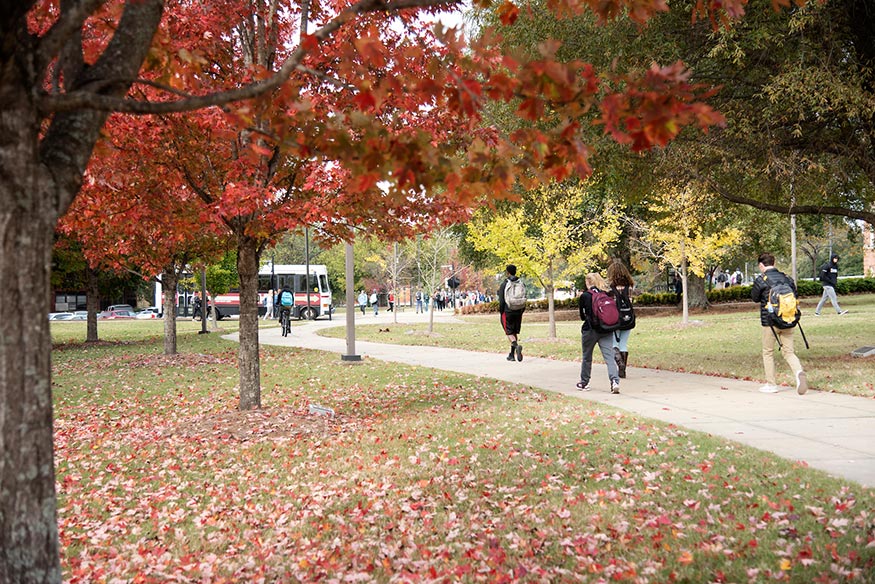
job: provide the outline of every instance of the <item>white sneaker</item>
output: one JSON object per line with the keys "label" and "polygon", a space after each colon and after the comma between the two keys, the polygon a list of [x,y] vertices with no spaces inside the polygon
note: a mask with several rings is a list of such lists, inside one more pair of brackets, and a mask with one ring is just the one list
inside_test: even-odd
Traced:
{"label": "white sneaker", "polygon": [[804,371],[800,371],[796,374],[797,392],[799,395],[803,395],[807,392],[808,388],[807,379],[806,375]]}
{"label": "white sneaker", "polygon": [[842,310],[837,314],[842,315],[847,314],[848,312],[848,310]]}
{"label": "white sneaker", "polygon": [[759,391],[763,393],[778,393],[779,390],[777,386],[772,384],[767,383],[759,388]]}
{"label": "white sneaker", "polygon": [[620,393],[620,389],[619,382],[615,381],[611,381],[611,393],[614,394],[618,394]]}

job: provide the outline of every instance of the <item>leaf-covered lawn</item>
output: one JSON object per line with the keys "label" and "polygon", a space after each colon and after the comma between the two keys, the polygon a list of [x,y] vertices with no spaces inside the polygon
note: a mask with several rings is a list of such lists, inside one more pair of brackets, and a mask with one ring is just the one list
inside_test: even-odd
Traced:
{"label": "leaf-covered lawn", "polygon": [[[715,312],[692,314],[690,326],[682,326],[680,314],[654,315],[645,310],[639,311],[636,326],[629,341],[629,365],[633,366],[765,381],[761,355],[761,330],[757,305],[751,302],[748,307],[731,312]],[[875,344],[875,294],[842,296],[841,307],[851,309],[847,315],[838,316],[828,305],[820,318],[812,315],[818,299],[803,298],[803,326],[811,348],[806,349],[800,335],[796,335],[795,349],[806,370],[809,383],[813,389],[875,397],[875,358],[859,359],[849,355],[854,349]],[[498,315],[464,316],[464,322],[451,324],[437,323],[431,336],[425,335],[426,325],[398,323],[356,326],[357,340],[410,345],[441,346],[498,353],[507,352],[507,341],[500,327]],[[557,339],[549,339],[546,315],[528,313],[523,319],[521,335],[527,355],[580,361],[580,320],[557,322]],[[794,385],[789,368],[776,353],[778,381]],[[342,338],[346,332],[340,325],[320,332],[326,336]],[[601,361],[600,351],[595,351],[594,360]]]}
{"label": "leaf-covered lawn", "polygon": [[[872,492],[745,447],[531,388],[379,362],[342,366],[334,354],[263,347],[263,412],[236,412],[236,346],[212,335],[180,337],[181,357],[156,355],[159,341],[55,351],[56,457],[64,576],[71,582],[345,582],[609,582],[864,582],[875,573],[875,499]],[[335,408],[335,419],[308,414],[310,403]]]}

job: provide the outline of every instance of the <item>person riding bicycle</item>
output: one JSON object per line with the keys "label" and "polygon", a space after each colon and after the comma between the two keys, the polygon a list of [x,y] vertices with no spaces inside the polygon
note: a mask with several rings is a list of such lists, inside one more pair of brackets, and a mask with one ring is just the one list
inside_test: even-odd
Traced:
{"label": "person riding bicycle", "polygon": [[289,287],[288,286],[284,286],[278,297],[277,302],[279,306],[279,319],[281,322],[284,312],[291,319],[291,311],[294,304],[294,297]]}

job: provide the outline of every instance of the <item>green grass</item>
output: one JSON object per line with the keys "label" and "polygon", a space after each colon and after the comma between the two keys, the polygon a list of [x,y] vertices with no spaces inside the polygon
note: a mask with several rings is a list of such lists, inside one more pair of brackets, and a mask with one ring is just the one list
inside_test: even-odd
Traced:
{"label": "green grass", "polygon": [[[874,492],[756,450],[571,398],[490,380],[366,360],[362,365],[341,365],[333,354],[278,347],[262,347],[262,411],[237,413],[236,345],[213,335],[182,334],[179,357],[161,356],[161,342],[137,322],[102,330],[107,342],[97,346],[67,344],[54,354],[56,453],[62,564],[67,581],[229,581],[308,582],[320,580],[510,582],[616,581],[625,582],[809,582],[856,578],[863,583],[875,572]],[[312,402],[336,409],[334,420],[306,415]]]}
{"label": "green grass", "polygon": [[[641,311],[629,342],[630,366],[680,371],[764,381],[761,354],[761,328],[756,304],[750,303],[749,309],[728,313],[702,313],[690,315],[691,324],[682,327],[680,315],[648,316],[646,311]],[[795,347],[808,375],[809,384],[815,389],[875,397],[875,358],[859,359],[850,356],[851,351],[862,346],[875,346],[875,294],[841,297],[841,306],[850,310],[848,314],[838,317],[828,304],[821,317],[812,316],[817,299],[803,299],[803,327],[811,348],[805,349],[801,337],[797,332]],[[358,326],[355,334],[359,340],[410,345],[444,346],[478,351],[501,352],[507,350],[507,341],[499,325],[497,315],[463,317],[464,324],[436,324],[433,336],[425,335],[426,325],[397,324],[389,327],[389,332],[378,332],[386,324]],[[580,321],[557,322],[557,339],[549,339],[547,323],[524,318],[521,337],[528,355],[573,360],[580,360]],[[789,367],[776,355],[780,381],[791,383]],[[341,328],[331,328],[319,334],[341,338],[346,332]],[[600,353],[596,350],[594,358],[600,360]]]}

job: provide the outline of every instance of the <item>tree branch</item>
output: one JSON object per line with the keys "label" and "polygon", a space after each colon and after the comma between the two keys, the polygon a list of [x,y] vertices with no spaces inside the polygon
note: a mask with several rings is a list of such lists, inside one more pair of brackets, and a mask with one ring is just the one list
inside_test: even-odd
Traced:
{"label": "tree branch", "polygon": [[[63,4],[63,9],[58,19],[41,39],[37,53],[41,70],[56,57],[74,35],[79,33],[85,20],[107,0],[80,0],[73,6],[68,8],[68,3]],[[81,50],[81,46],[76,49]]]}
{"label": "tree branch", "polygon": [[870,224],[875,224],[875,211],[859,211],[842,207],[807,205],[781,205],[768,203],[732,194],[708,178],[709,186],[723,198],[731,202],[752,207],[757,209],[769,211],[786,215],[834,215],[865,221]]}
{"label": "tree branch", "polygon": [[[270,78],[235,89],[205,95],[164,102],[146,102],[105,95],[98,95],[88,91],[76,91],[61,95],[43,94],[38,102],[42,112],[51,113],[88,109],[100,111],[136,114],[156,114],[185,112],[255,98],[280,87],[300,65],[308,52],[301,46],[297,46],[280,68]],[[389,14],[408,8],[423,7],[443,7],[450,8],[459,4],[462,0],[398,0],[387,2],[380,0],[361,0],[339,13],[311,36],[320,42],[325,40],[352,19],[363,14],[381,12]]]}

